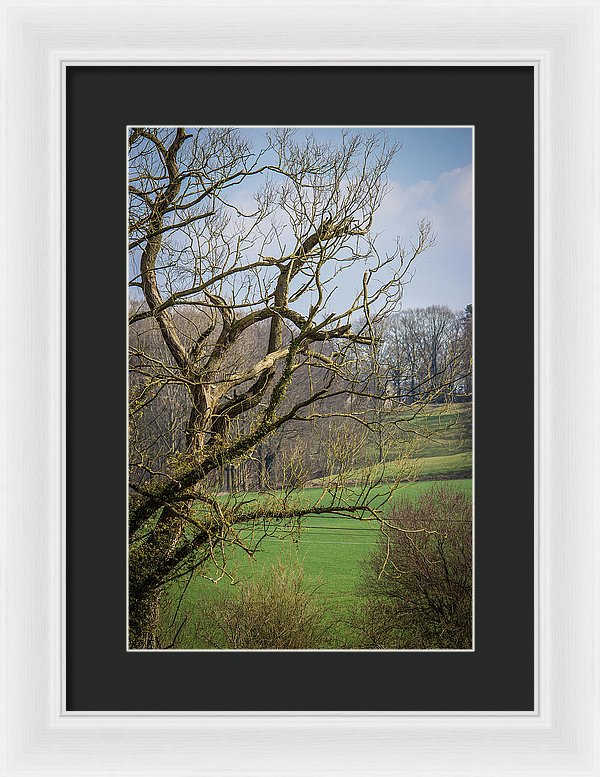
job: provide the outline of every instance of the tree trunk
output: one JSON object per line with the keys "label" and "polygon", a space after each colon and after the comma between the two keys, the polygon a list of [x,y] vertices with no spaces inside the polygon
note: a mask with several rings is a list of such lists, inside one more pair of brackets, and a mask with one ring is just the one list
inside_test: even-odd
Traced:
{"label": "tree trunk", "polygon": [[130,594],[129,601],[129,648],[146,650],[159,648],[158,636],[161,589],[156,589],[140,594]]}
{"label": "tree trunk", "polygon": [[168,506],[164,508],[153,531],[140,543],[130,547],[129,560],[129,647],[136,649],[154,649],[160,647],[158,638],[159,628],[160,603],[163,583],[169,572],[167,565],[175,550],[184,530],[184,522],[180,512],[186,508],[183,504],[176,511]]}

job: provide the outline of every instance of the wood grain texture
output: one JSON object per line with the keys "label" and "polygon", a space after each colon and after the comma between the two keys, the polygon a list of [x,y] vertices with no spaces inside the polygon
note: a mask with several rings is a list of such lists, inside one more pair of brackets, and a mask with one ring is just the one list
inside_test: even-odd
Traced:
{"label": "wood grain texture", "polygon": [[[314,775],[599,775],[600,545],[598,488],[600,413],[596,395],[600,377],[598,177],[600,166],[599,2],[595,0],[384,2],[196,2],[41,2],[2,2],[2,303],[1,409],[2,413],[2,586],[1,661],[3,774],[8,775]],[[537,497],[538,705],[536,714],[477,714],[235,715],[72,715],[63,713],[64,400],[64,69],[67,63],[278,64],[535,64],[538,79],[537,134]]]}

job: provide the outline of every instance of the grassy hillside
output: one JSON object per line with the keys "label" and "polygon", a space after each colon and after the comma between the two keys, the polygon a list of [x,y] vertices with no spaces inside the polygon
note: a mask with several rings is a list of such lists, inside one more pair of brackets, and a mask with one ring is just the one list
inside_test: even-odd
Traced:
{"label": "grassy hillside", "polygon": [[420,481],[457,478],[461,479],[470,478],[472,470],[472,454],[470,450],[465,452],[415,458],[408,461],[400,460],[387,461],[371,467],[357,469],[351,472],[348,478],[362,481],[368,472],[375,479],[391,482],[397,479]]}
{"label": "grassy hillside", "polygon": [[405,428],[414,437],[417,449],[416,454],[419,458],[426,458],[467,452],[471,450],[472,438],[472,408],[471,403],[461,403],[446,405],[431,405],[425,408],[424,412],[414,417],[407,411],[398,415],[400,419],[405,418],[406,422]]}
{"label": "grassy hillside", "polygon": [[471,477],[472,465],[472,412],[470,403],[451,405],[429,406],[416,416],[409,411],[400,412],[394,416],[395,423],[402,431],[412,455],[407,460],[401,449],[388,451],[383,462],[374,464],[377,460],[377,452],[371,443],[365,452],[365,458],[371,463],[367,466],[357,467],[349,473],[348,480],[363,481],[368,472],[374,478],[390,482],[400,478],[404,480],[427,480]]}

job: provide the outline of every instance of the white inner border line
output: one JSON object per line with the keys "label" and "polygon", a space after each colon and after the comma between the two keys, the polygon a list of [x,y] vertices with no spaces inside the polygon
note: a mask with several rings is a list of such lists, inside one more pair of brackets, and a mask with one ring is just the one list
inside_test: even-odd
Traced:
{"label": "white inner border line", "polygon": [[[471,485],[472,598],[471,633],[472,647],[467,649],[369,649],[353,648],[291,649],[281,650],[269,648],[260,649],[202,648],[192,648],[170,649],[158,648],[149,650],[129,648],[129,527],[127,518],[129,506],[129,490],[127,473],[125,480],[126,502],[125,516],[126,532],[126,653],[166,653],[171,654],[194,653],[333,653],[368,653],[372,654],[389,653],[405,654],[410,653],[474,653],[476,649],[475,638],[475,577],[476,557],[475,534],[475,370],[473,368],[472,383],[472,408],[471,441],[472,460],[471,473]],[[471,129],[471,304],[473,308],[471,357],[475,365],[475,243],[475,125],[355,125],[348,127],[341,125],[257,125],[230,125],[236,129],[273,129],[289,127],[295,129],[348,129],[352,130],[375,129]],[[128,430],[129,377],[129,296],[126,298],[126,373],[127,377],[125,410],[126,422],[126,430]],[[125,129],[126,169],[126,199],[127,205],[126,216],[128,224],[129,206],[128,190],[129,176],[129,153],[128,140],[129,130],[147,124],[140,122],[135,124],[128,124]],[[129,243],[127,230],[126,242],[127,277],[129,277]],[[129,466],[129,436],[126,432],[126,462]],[[181,125],[173,124],[161,124],[160,129],[174,129]],[[229,125],[212,125],[208,124],[201,127],[208,129],[219,129]],[[198,129],[200,125],[187,125],[193,129]]]}

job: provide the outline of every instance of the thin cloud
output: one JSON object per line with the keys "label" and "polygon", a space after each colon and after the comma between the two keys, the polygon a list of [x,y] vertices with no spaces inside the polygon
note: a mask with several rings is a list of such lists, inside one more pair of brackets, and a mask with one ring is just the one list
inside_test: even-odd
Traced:
{"label": "thin cloud", "polygon": [[459,249],[471,251],[472,197],[472,165],[468,165],[442,172],[435,181],[424,180],[403,188],[398,182],[390,182],[389,191],[376,216],[375,227],[384,234],[386,238],[398,236],[406,239],[415,232],[416,226],[421,219],[426,218],[432,222],[437,238],[437,244],[448,250]]}

